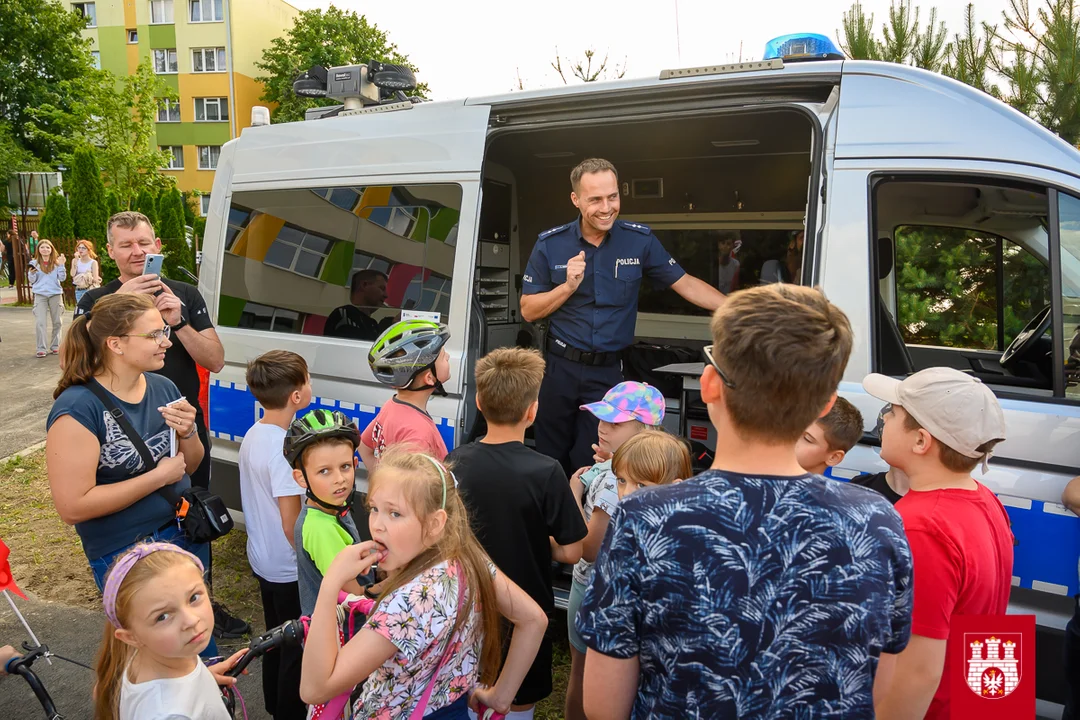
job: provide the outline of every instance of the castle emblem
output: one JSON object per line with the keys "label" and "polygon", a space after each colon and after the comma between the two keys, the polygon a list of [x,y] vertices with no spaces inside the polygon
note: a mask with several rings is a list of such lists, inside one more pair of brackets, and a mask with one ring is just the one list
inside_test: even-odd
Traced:
{"label": "castle emblem", "polygon": [[1021,675],[1020,651],[1021,634],[1007,633],[1000,636],[994,635],[987,637],[981,634],[965,633],[965,643],[970,649],[970,654],[966,661],[966,682],[971,691],[980,697],[988,699],[998,699],[1008,696],[1019,686]]}

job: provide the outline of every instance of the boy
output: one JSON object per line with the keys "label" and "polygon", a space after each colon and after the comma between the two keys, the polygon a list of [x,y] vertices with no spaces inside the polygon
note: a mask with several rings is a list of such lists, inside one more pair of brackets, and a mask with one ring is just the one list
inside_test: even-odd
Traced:
{"label": "boy", "polygon": [[[285,456],[291,466],[294,480],[305,491],[306,501],[297,518],[293,534],[297,563],[302,614],[310,616],[314,609],[323,575],[340,550],[361,540],[350,513],[353,497],[356,461],[354,455],[359,443],[359,436],[354,422],[338,411],[315,409],[295,420],[290,426],[284,448]],[[354,580],[344,587],[345,591],[355,595],[364,594],[361,586]]]}
{"label": "boy", "polygon": [[[586,527],[561,464],[524,446],[525,429],[535,421],[545,361],[537,351],[518,348],[499,348],[477,361],[475,369],[477,404],[488,424],[488,433],[478,441],[456,449],[452,455],[459,489],[479,540],[495,564],[551,615],[554,610],[551,570],[553,561],[570,564],[580,560]],[[552,693],[552,639],[546,636],[531,668],[520,687],[508,718],[531,718],[534,704]]]}
{"label": "boy", "polygon": [[[283,454],[286,432],[297,411],[310,403],[312,394],[308,370],[305,359],[293,352],[274,350],[260,356],[247,365],[246,384],[265,411],[263,418],[247,431],[240,447],[239,464],[241,499],[247,533],[247,556],[259,584],[266,629],[301,616],[296,556],[293,546],[293,529],[301,509],[300,497],[304,491],[294,482],[291,469]],[[286,648],[268,654],[264,660],[263,693],[267,713],[279,720],[305,720],[308,710],[300,698],[299,689],[302,653],[300,649]]]}
{"label": "boy", "polygon": [[847,452],[857,444],[863,433],[863,420],[859,411],[848,400],[838,396],[832,408],[825,416],[815,420],[802,435],[796,445],[796,454],[799,464],[806,472],[822,476],[831,467],[838,465],[844,458]]}
{"label": "boy", "polygon": [[450,336],[446,326],[427,320],[402,320],[388,328],[374,343],[368,355],[369,366],[377,379],[397,391],[362,433],[359,454],[369,472],[374,469],[383,450],[388,446],[403,442],[413,443],[440,461],[446,459],[447,449],[435,423],[427,411],[427,404],[433,392],[443,389],[441,384],[448,381],[450,373],[449,356],[443,348]]}
{"label": "boy", "polygon": [[852,347],[852,332],[847,317],[817,290],[787,283],[745,289],[731,296],[713,317],[700,391],[719,439],[712,469],[683,482],[629,495],[615,510],[576,623],[588,646],[584,686],[585,713],[591,720],[620,717],[763,717],[872,718],[877,653],[902,651],[909,636],[912,564],[899,516],[881,496],[803,471],[794,447],[808,426],[830,409]]}
{"label": "boy", "polygon": [[[872,489],[882,494],[893,506],[909,491],[909,481],[902,471],[891,466],[886,472],[860,474],[850,480],[850,484],[859,485]],[[886,404],[879,413],[874,433],[876,438],[880,441],[882,437],[884,422],[884,415],[889,408]]]}
{"label": "boy", "polygon": [[[587,526],[587,534],[583,542],[582,557],[575,567],[567,611],[569,640],[571,648],[571,669],[567,690],[564,716],[568,720],[580,720],[584,718],[582,707],[582,687],[586,647],[573,622],[591,579],[595,560],[609,523],[610,517],[619,501],[618,480],[612,470],[612,458],[578,470],[571,480],[571,489]],[[597,453],[609,458],[629,439],[644,431],[661,425],[665,411],[665,402],[661,391],[644,383],[627,381],[619,384],[609,390],[601,401],[579,406],[599,419]]]}
{"label": "boy", "polygon": [[883,674],[893,668],[892,677],[876,710],[878,719],[922,717],[947,720],[950,716],[950,685],[953,673],[960,672],[964,658],[949,657],[947,646],[952,615],[1005,614],[1011,588],[1013,545],[1007,512],[993,493],[970,475],[981,463],[983,471],[995,445],[1005,439],[1005,418],[994,394],[977,379],[951,368],[937,367],[920,371],[901,381],[872,373],[862,383],[869,394],[890,404],[883,431],[881,458],[908,476],[910,489],[898,506],[917,571],[915,576],[911,642],[899,655],[881,655]]}

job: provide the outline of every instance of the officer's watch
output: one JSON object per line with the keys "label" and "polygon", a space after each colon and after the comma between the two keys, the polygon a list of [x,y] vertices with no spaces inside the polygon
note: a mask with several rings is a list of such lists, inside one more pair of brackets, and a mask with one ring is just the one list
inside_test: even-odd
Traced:
{"label": "officer's watch", "polygon": [[188,325],[188,323],[185,319],[181,318],[181,320],[178,324],[170,326],[172,333],[176,333],[177,332]]}

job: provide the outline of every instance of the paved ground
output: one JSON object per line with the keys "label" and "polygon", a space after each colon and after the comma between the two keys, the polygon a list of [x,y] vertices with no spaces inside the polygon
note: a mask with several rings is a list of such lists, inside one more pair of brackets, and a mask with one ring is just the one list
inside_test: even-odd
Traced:
{"label": "paved ground", "polygon": [[[15,601],[42,643],[58,654],[92,666],[102,634],[104,623],[102,613],[38,601],[23,601],[16,597]],[[88,719],[92,717],[91,692],[94,674],[89,670],[54,658],[52,667],[42,660],[36,661],[33,668],[52,698],[59,712],[69,719]],[[36,699],[26,683],[18,677],[0,677],[0,717],[32,720],[44,716]],[[249,675],[241,677],[239,686],[247,705],[248,719],[253,720],[267,720],[271,717],[264,712],[261,691],[261,663],[257,660],[249,666]],[[27,636],[5,599],[0,598],[0,644],[11,644],[18,648]]]}
{"label": "paved ground", "polygon": [[[58,356],[51,355],[43,359],[36,358],[33,316],[29,308],[0,307],[0,408],[0,459],[45,440],[45,421],[52,402],[52,394],[60,375]],[[66,311],[63,316],[64,330],[71,319],[71,311]]]}

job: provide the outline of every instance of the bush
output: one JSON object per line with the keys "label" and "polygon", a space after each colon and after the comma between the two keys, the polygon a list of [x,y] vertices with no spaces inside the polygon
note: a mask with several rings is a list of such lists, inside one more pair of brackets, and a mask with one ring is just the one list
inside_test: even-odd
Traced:
{"label": "bush", "polygon": [[74,225],[67,198],[58,191],[54,189],[47,198],[43,216],[38,227],[39,236],[55,241],[62,239],[75,238]]}

